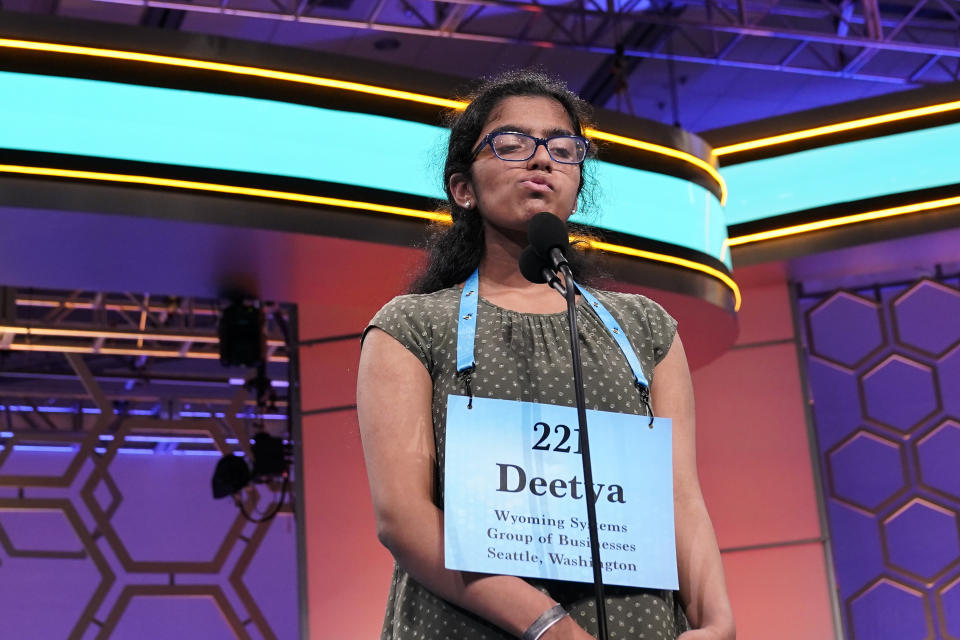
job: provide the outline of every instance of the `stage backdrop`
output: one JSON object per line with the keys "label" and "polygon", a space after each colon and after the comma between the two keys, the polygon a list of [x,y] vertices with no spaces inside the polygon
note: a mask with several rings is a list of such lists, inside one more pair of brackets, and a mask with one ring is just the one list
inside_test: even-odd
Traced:
{"label": "stage backdrop", "polygon": [[851,290],[825,290],[800,296],[797,311],[802,326],[819,458],[836,567],[836,582],[847,640],[947,639],[960,637],[960,475],[957,470],[960,450],[960,276],[937,274],[930,278],[904,282],[880,282]]}
{"label": "stage backdrop", "polygon": [[[82,436],[97,441],[96,447],[77,442],[77,432],[45,432],[41,445],[9,445],[0,452],[0,612],[2,638],[148,640],[190,639],[221,640],[240,638],[292,640],[298,637],[296,526],[289,510],[259,526],[243,519],[231,500],[213,500],[209,484],[219,455],[178,455],[175,436],[164,452],[127,446],[124,434],[136,440],[130,430],[98,441],[97,427]],[[178,424],[189,439],[221,430],[215,420],[138,420],[139,430],[168,432]],[[106,426],[122,421],[111,413],[98,422]]]}
{"label": "stage backdrop", "polygon": [[[745,294],[740,314],[741,332],[737,345],[712,363],[694,372],[698,417],[698,461],[704,493],[718,535],[741,640],[823,640],[834,638],[825,543],[820,523],[806,422],[797,344],[784,265],[778,264],[750,268],[736,274]],[[377,308],[390,297],[377,294],[364,305],[339,307],[333,314],[322,304],[298,306],[302,389],[306,548],[310,638],[378,638],[390,581],[392,558],[377,541],[356,418],[355,395],[356,366],[360,351],[359,333]],[[415,262],[414,255],[407,255],[407,268]]]}

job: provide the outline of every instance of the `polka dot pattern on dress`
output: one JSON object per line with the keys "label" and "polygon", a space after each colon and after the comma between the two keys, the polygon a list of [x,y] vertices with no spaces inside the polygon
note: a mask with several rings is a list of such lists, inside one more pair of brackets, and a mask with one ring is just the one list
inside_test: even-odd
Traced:
{"label": "polka dot pattern on dress", "polygon": [[[473,396],[569,406],[575,405],[566,313],[532,314],[507,310],[479,298],[475,352],[477,366],[472,378]],[[419,359],[431,376],[433,387],[433,420],[437,461],[436,478],[440,493],[436,501],[442,509],[446,405],[448,394],[465,395],[465,387],[456,372],[457,315],[461,288],[455,287],[433,293],[398,296],[382,308],[369,323],[391,335]],[[433,595],[399,567],[395,566],[381,640],[505,640],[512,637],[489,623]],[[629,366],[615,341],[583,299],[578,306],[578,323],[586,402],[589,409],[635,414],[645,413]],[[609,639],[616,640],[643,638],[650,640],[675,639],[687,626],[674,592],[616,587],[606,587]],[[664,358],[676,334],[676,322],[658,304],[640,295],[593,291],[624,328],[648,380],[652,382],[655,365]],[[598,634],[592,584],[531,579],[527,580],[563,604],[578,623],[594,636]]]}

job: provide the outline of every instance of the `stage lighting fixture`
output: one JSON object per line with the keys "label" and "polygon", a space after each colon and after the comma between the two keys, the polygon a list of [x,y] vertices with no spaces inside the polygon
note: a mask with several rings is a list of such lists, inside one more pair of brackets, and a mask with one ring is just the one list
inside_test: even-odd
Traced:
{"label": "stage lighting fixture", "polygon": [[245,487],[251,481],[251,472],[246,462],[241,458],[231,455],[226,455],[217,463],[212,480],[213,497],[218,499],[233,495]]}
{"label": "stage lighting fixture", "polygon": [[266,480],[270,478],[282,475],[287,470],[287,457],[286,446],[283,441],[264,432],[256,433],[252,447],[254,461],[252,474],[255,481],[262,479]]}
{"label": "stage lighting fixture", "polygon": [[[281,439],[261,431],[255,435],[252,447],[253,464],[251,468],[243,458],[227,454],[217,464],[212,481],[213,494],[216,499],[231,496],[242,514],[247,520],[257,523],[265,522],[275,517],[285,503],[288,494],[290,481],[289,466],[289,445]],[[281,480],[281,486],[279,498],[267,512],[259,516],[249,513],[238,493],[251,482],[266,483],[274,480]]]}
{"label": "stage lighting fixture", "polygon": [[252,482],[265,482],[286,477],[289,465],[288,445],[281,439],[261,431],[254,436],[251,448],[253,461],[251,467],[243,458],[230,454],[223,456],[216,466],[212,480],[213,496],[217,499],[234,495]]}
{"label": "stage lighting fixture", "polygon": [[266,342],[264,328],[265,321],[263,312],[258,303],[251,304],[235,297],[227,307],[222,310],[218,326],[220,361],[223,366],[236,366],[253,367],[265,362]]}

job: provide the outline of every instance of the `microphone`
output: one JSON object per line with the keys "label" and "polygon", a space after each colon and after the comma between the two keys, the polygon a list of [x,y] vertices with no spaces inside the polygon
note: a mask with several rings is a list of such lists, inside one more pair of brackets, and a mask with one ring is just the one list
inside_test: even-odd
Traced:
{"label": "microphone", "polygon": [[565,289],[560,280],[544,258],[538,254],[536,250],[532,245],[528,245],[521,254],[519,261],[519,268],[524,277],[529,281],[536,284],[541,284],[546,283],[553,288],[565,296]]}
{"label": "microphone", "polygon": [[555,270],[568,263],[565,255],[569,249],[569,239],[565,223],[556,216],[548,212],[541,212],[532,217],[528,224],[528,240],[536,252]]}
{"label": "microphone", "polygon": [[521,254],[519,260],[519,268],[524,277],[529,281],[536,284],[548,283],[548,278],[544,270],[549,271],[548,264],[537,252],[532,245],[528,245]]}

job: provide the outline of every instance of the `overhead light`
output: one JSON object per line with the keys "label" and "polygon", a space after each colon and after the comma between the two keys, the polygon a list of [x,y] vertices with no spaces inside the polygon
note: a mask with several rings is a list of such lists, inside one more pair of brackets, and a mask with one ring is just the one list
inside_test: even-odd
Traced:
{"label": "overhead light", "polygon": [[223,366],[230,367],[234,366],[253,367],[261,365],[266,359],[265,315],[258,302],[247,302],[237,298],[222,310],[218,325],[220,361]]}

